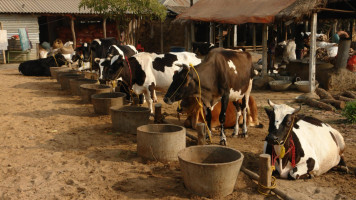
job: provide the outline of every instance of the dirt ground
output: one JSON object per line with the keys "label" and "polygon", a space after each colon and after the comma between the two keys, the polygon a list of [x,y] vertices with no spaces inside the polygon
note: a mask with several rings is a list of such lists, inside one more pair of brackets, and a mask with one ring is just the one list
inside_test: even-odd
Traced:
{"label": "dirt ground", "polygon": [[[61,90],[59,84],[54,80],[47,77],[27,77],[20,75],[17,69],[17,65],[0,65],[0,199],[158,199],[206,199],[195,195],[185,189],[178,162],[165,163],[155,162],[144,163],[136,154],[136,136],[118,132],[112,133],[110,116],[101,116],[94,114],[92,104],[82,104],[80,97],[74,97]],[[356,165],[356,125],[345,124],[345,119],[338,113],[322,111],[304,105],[301,109],[303,113],[314,116],[330,124],[343,134],[347,147],[345,153],[346,161],[352,173],[348,174],[332,171],[314,179],[291,181],[277,179],[277,187],[296,199],[356,199],[356,178],[354,173]],[[263,109],[267,104],[268,98],[277,103],[284,103],[297,107],[293,99],[302,93],[291,92],[252,91],[257,102],[260,121],[264,124],[264,128],[249,128],[249,138],[230,138],[232,130],[227,130],[227,137],[228,146],[242,151],[245,157],[243,165],[254,172],[258,172],[258,155],[262,152],[263,140],[267,133],[268,119]],[[223,199],[277,199],[277,196],[265,197],[256,192],[257,184],[241,171],[237,180],[234,192]],[[184,117],[179,121],[175,117],[176,104],[169,106],[162,102],[162,94],[159,94],[159,102],[163,103],[163,111],[171,115],[166,119],[171,123],[183,125]],[[216,145],[219,139],[218,133],[214,133],[213,141]],[[197,134],[192,130],[187,130],[192,134]],[[187,144],[193,143],[188,139]]]}

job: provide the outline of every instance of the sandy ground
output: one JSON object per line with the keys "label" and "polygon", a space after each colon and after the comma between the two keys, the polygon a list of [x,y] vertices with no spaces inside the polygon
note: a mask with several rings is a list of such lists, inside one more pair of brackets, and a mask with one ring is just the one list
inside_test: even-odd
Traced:
{"label": "sandy ground", "polygon": [[[180,199],[204,199],[189,192],[184,187],[178,162],[165,163],[155,162],[144,163],[136,154],[136,136],[124,133],[112,132],[110,116],[101,116],[94,114],[92,104],[82,104],[79,97],[74,97],[61,90],[57,82],[47,77],[23,77],[17,70],[17,65],[13,65],[0,65],[0,187],[0,199]],[[277,187],[296,199],[356,199],[356,179],[354,173],[346,174],[330,170],[327,174],[308,180],[299,180],[295,181],[277,180]],[[293,99],[301,93],[295,92],[288,92],[252,91],[258,105],[260,121],[264,124],[264,128],[249,128],[249,137],[244,139],[227,137],[228,146],[242,151],[245,156],[243,165],[253,171],[258,173],[258,155],[262,152],[263,140],[267,133],[268,119],[263,109],[267,104],[267,97],[278,103],[284,103],[297,107]],[[303,106],[302,113],[315,116],[329,123],[343,134],[347,147],[345,154],[347,163],[351,171],[355,172],[356,162],[356,125],[345,124],[344,118],[338,113],[328,112],[317,110],[307,106]],[[256,192],[257,184],[240,171],[234,192],[223,199],[276,199],[276,196],[264,197]],[[182,125],[184,120],[178,121],[175,117],[176,105],[170,106],[163,104],[163,111],[172,115],[166,119],[171,123]],[[214,133],[214,143],[218,143],[219,137]],[[232,130],[227,130],[227,135],[231,136]],[[197,134],[192,130],[187,130],[192,134]],[[158,101],[162,103],[161,93]],[[187,144],[193,143],[189,139]]]}

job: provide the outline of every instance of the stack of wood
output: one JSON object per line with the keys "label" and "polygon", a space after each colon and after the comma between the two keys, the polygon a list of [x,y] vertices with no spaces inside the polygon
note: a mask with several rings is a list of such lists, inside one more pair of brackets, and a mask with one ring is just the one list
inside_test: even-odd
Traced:
{"label": "stack of wood", "polygon": [[344,109],[347,102],[356,100],[356,92],[352,91],[345,91],[337,95],[332,95],[328,92],[322,88],[318,88],[315,90],[316,94],[320,97],[320,100],[318,100],[310,98],[303,99],[302,102],[306,103],[307,105],[325,110],[330,111],[336,111],[336,109]]}
{"label": "stack of wood", "polygon": [[318,48],[316,51],[316,59],[320,61],[329,62],[329,58],[330,59],[327,53],[327,49],[325,48]]}

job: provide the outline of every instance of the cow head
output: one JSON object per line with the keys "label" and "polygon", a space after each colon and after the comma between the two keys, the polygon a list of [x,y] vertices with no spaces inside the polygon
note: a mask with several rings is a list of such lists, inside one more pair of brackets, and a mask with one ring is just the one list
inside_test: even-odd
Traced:
{"label": "cow head", "polygon": [[184,96],[188,96],[189,90],[187,89],[192,87],[191,83],[192,84],[195,84],[195,82],[190,80],[193,80],[193,73],[190,72],[190,68],[187,65],[183,64],[180,70],[175,72],[173,76],[173,81],[168,89],[167,93],[166,93],[164,98],[164,102],[170,105],[174,102],[177,101],[181,100]]}
{"label": "cow head", "polygon": [[125,64],[123,59],[122,57],[117,59],[114,58],[117,56],[114,56],[112,60],[107,59],[102,62],[101,64],[102,68],[103,66],[102,79],[107,81],[109,80],[113,80],[118,78]]}
{"label": "cow head", "polygon": [[90,62],[91,50],[90,46],[91,46],[90,44],[85,42],[86,43],[83,43],[81,47],[76,48],[76,50],[74,51],[78,52],[79,55],[82,55],[83,62]]}
{"label": "cow head", "polygon": [[58,62],[58,66],[61,66],[66,64],[66,59],[62,54],[58,53],[55,55],[54,55],[56,63],[57,64]]}
{"label": "cow head", "polygon": [[294,125],[295,120],[294,120],[296,115],[301,109],[301,107],[297,109],[292,108],[284,104],[279,105],[277,104],[272,103],[272,101],[268,100],[268,102],[273,108],[272,110],[267,108],[265,108],[265,110],[268,116],[269,120],[269,125],[268,134],[266,138],[267,143],[274,145],[283,144],[287,136],[291,130],[293,125]]}

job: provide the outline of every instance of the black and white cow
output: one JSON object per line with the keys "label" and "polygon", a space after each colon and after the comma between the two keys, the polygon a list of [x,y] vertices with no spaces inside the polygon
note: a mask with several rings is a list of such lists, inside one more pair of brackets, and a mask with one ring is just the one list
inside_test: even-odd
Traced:
{"label": "black and white cow", "polygon": [[138,53],[138,52],[134,46],[130,45],[111,45],[108,50],[105,57],[95,61],[99,64],[100,69],[100,73],[99,80],[103,79],[102,71],[103,73],[104,66],[108,66],[113,64],[115,62],[121,62],[125,59],[129,58],[134,55]]}
{"label": "black and white cow", "polygon": [[269,118],[269,126],[268,133],[264,147],[264,153],[270,154],[272,157],[272,165],[274,164],[281,178],[298,179],[302,179],[309,178],[323,174],[332,168],[339,165],[343,169],[348,170],[344,161],[343,152],[345,148],[345,143],[342,135],[336,130],[326,123],[312,117],[297,114],[301,109],[295,109],[284,104],[274,104],[272,101],[268,100],[269,105],[272,106],[273,110],[265,108],[265,110]]}
{"label": "black and white cow", "polygon": [[100,60],[101,58],[105,58],[108,50],[110,46],[115,45],[117,44],[117,40],[114,38],[104,38],[102,39],[94,39],[90,44],[88,43],[83,43],[81,47],[78,50],[82,51],[83,59],[83,65],[85,65],[81,67],[77,70],[86,70],[90,69],[95,70],[100,70],[98,62],[94,62],[97,60]]}
{"label": "black and white cow", "polygon": [[[165,103],[170,104],[188,97],[200,97],[204,105],[207,110],[207,114],[206,118],[208,123],[208,127],[210,128],[211,114],[211,109],[221,100],[221,111],[219,116],[219,120],[221,125],[220,140],[221,144],[226,145],[226,137],[224,131],[225,116],[227,107],[229,100],[234,102],[238,119],[241,114],[241,109],[243,116],[243,128],[241,136],[246,137],[247,135],[247,128],[246,121],[247,107],[250,94],[252,88],[253,72],[251,55],[246,52],[241,52],[234,50],[219,48],[215,48],[210,51],[201,64],[195,66],[196,72],[185,65],[178,73],[174,75],[172,84],[170,86],[164,98]],[[237,121],[234,129],[233,136],[238,135],[238,121]],[[242,105],[237,103],[238,99],[242,99]]]}
{"label": "black and white cow", "polygon": [[202,61],[193,53],[187,52],[183,52],[160,54],[141,52],[127,59],[117,59],[109,66],[105,66],[103,76],[104,80],[115,80],[121,77],[126,83],[132,87],[134,93],[139,94],[144,94],[149,108],[150,108],[153,113],[152,105],[153,101],[158,101],[155,93],[155,89],[166,91],[171,84],[173,75],[175,71],[179,70],[181,64],[191,64],[195,65],[200,63]]}
{"label": "black and white cow", "polygon": [[45,58],[34,60],[26,61],[20,64],[18,69],[23,75],[28,76],[50,76],[50,67],[60,67],[66,63],[66,60],[62,54],[57,53],[53,56],[52,56]]}

